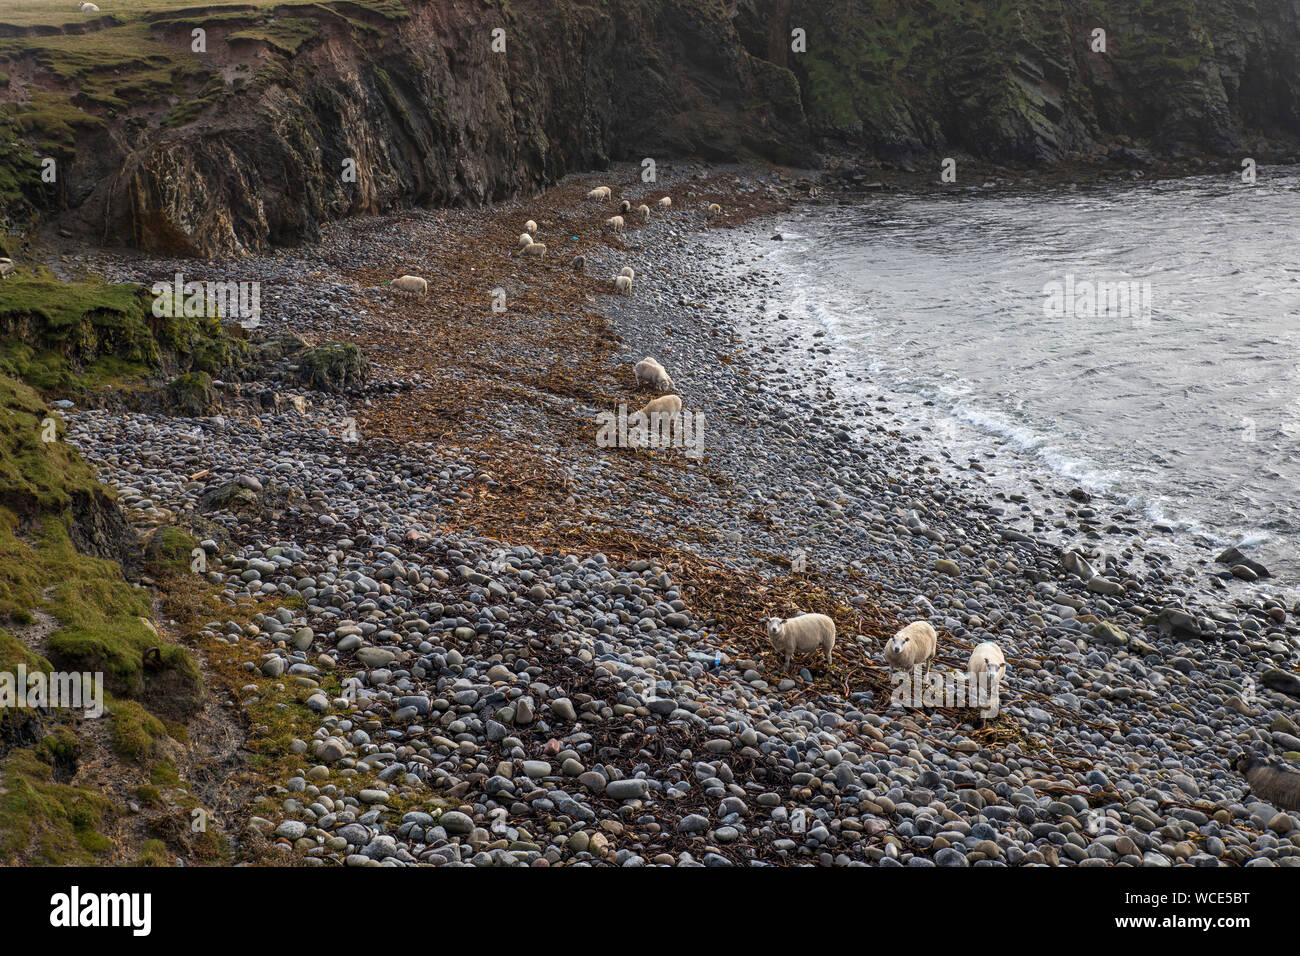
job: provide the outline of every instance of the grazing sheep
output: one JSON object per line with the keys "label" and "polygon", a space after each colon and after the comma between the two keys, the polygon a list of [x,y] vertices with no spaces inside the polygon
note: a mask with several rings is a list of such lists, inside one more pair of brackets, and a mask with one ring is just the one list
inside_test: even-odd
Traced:
{"label": "grazing sheep", "polygon": [[1000,681],[1006,672],[1006,663],[1005,658],[998,644],[989,640],[976,646],[972,652],[969,660],[968,671],[972,678],[985,672],[993,674],[993,680]]}
{"label": "grazing sheep", "polygon": [[545,243],[538,242],[534,242],[522,248],[521,252],[523,256],[540,257],[544,257],[547,247]]}
{"label": "grazing sheep", "polygon": [[601,186],[595,188],[588,192],[587,199],[592,200],[604,200],[610,196],[611,192],[609,187]]}
{"label": "grazing sheep", "polygon": [[971,653],[968,666],[968,680],[973,693],[979,688],[978,682],[985,673],[989,674],[987,688],[991,696],[988,702],[992,709],[985,716],[994,716],[998,705],[1000,684],[1006,673],[1006,662],[1002,651],[997,643],[989,641],[977,645]]}
{"label": "grazing sheep", "polygon": [[427,294],[427,281],[422,278],[410,275],[404,275],[390,283],[396,289],[409,293],[423,295]]}
{"label": "grazing sheep", "polygon": [[586,268],[586,260],[585,256],[579,255],[572,260],[572,266],[574,270],[585,274]]}
{"label": "grazing sheep", "polygon": [[12,260],[8,258],[0,258],[0,279],[6,278],[13,272],[14,268]]}
{"label": "grazing sheep", "polygon": [[649,221],[650,217],[650,210],[648,206],[644,204],[642,204],[637,207],[637,211],[643,221]]}
{"label": "grazing sheep", "polygon": [[534,243],[531,235],[526,232],[519,235],[519,249],[522,249]]}
{"label": "grazing sheep", "polygon": [[651,400],[642,408],[628,417],[627,448],[657,448],[672,440],[672,431],[677,430],[680,434],[682,402],[677,394],[669,394]]}
{"label": "grazing sheep", "polygon": [[927,621],[916,621],[901,629],[885,646],[884,656],[886,661],[893,669],[910,671],[916,666],[927,663],[934,657],[937,647],[937,636],[933,627]]}
{"label": "grazing sheep", "polygon": [[1242,753],[1234,763],[1234,767],[1246,780],[1253,795],[1263,801],[1285,810],[1300,811],[1300,773],[1283,766],[1271,764],[1257,757]]}
{"label": "grazing sheep", "polygon": [[630,294],[633,286],[633,279],[627,276],[620,275],[615,278],[615,286],[617,291],[624,294]]}
{"label": "grazing sheep", "polygon": [[794,653],[811,651],[819,647],[825,652],[827,667],[832,664],[832,654],[836,639],[836,627],[832,619],[823,614],[809,613],[787,619],[771,618],[767,621],[767,634],[775,651],[784,652],[784,669],[788,670]]}
{"label": "grazing sheep", "polygon": [[622,200],[619,205],[619,211],[623,214],[628,214],[631,210],[631,203],[627,200]]}
{"label": "grazing sheep", "polygon": [[673,382],[663,366],[655,358],[647,357],[634,365],[634,376],[639,387],[642,383],[648,384],[660,391],[667,391],[673,388]]}
{"label": "grazing sheep", "polygon": [[96,13],[100,12],[100,8],[96,4],[83,1],[78,5],[80,11],[86,13]]}
{"label": "grazing sheep", "polygon": [[525,223],[524,228],[527,233],[531,234],[536,232],[537,228],[536,222],[530,219]]}
{"label": "grazing sheep", "polygon": [[680,397],[674,393],[653,399],[638,412],[648,417],[656,414],[667,415],[676,415],[682,410],[682,403]]}
{"label": "grazing sheep", "polygon": [[671,197],[665,196],[658,201],[658,205],[662,208],[666,209],[670,207],[672,203]]}
{"label": "grazing sheep", "polygon": [[616,233],[622,233],[624,228],[624,219],[620,214],[609,218],[605,222],[605,226]]}
{"label": "grazing sheep", "polygon": [[722,213],[722,209],[720,205],[716,203],[712,203],[708,206],[707,213],[707,217],[711,219],[721,215]]}
{"label": "grazing sheep", "polygon": [[634,278],[635,276],[634,270],[630,267],[624,266],[620,271],[619,275],[628,277],[629,278]]}

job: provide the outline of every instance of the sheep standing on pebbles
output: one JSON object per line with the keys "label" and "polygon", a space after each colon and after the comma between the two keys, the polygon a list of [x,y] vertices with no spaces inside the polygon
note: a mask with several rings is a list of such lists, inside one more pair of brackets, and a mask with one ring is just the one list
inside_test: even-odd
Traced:
{"label": "sheep standing on pebbles", "polygon": [[968,669],[972,679],[988,671],[991,681],[1000,681],[1006,672],[1006,660],[1000,647],[996,642],[987,641],[976,646],[971,654]]}
{"label": "sheep standing on pebbles", "polygon": [[980,679],[987,680],[988,700],[989,709],[985,712],[985,716],[993,716],[998,708],[1000,683],[1006,672],[1007,666],[1003,652],[996,642],[982,642],[973,649],[968,666],[968,682],[972,691],[978,691]]}
{"label": "sheep standing on pebbles", "polygon": [[634,365],[634,374],[638,387],[642,384],[648,384],[659,391],[667,391],[673,388],[673,382],[663,366],[655,358],[647,357]]}
{"label": "sheep standing on pebbles", "polygon": [[635,278],[635,272],[631,267],[625,266],[620,271],[619,275],[628,277],[629,278]]}
{"label": "sheep standing on pebbles", "polygon": [[658,202],[658,206],[664,209],[668,208],[672,205],[672,201],[670,197],[666,196],[661,198]]}
{"label": "sheep standing on pebbles", "polygon": [[648,222],[650,218],[650,209],[646,204],[642,204],[637,207],[637,212],[641,217],[643,222]]}
{"label": "sheep standing on pebbles", "polygon": [[620,275],[615,278],[615,286],[617,291],[623,294],[630,294],[633,286],[633,281],[631,277]]}
{"label": "sheep standing on pebbles", "polygon": [[539,242],[533,242],[521,248],[522,255],[541,258],[545,255],[547,248],[546,244]]}
{"label": "sheep standing on pebbles", "polygon": [[619,203],[619,210],[621,214],[626,214],[630,213],[632,207],[630,201],[624,200]]}
{"label": "sheep standing on pebbles", "polygon": [[716,203],[712,203],[708,205],[707,214],[707,218],[711,219],[722,215],[722,209],[720,205]]}
{"label": "sheep standing on pebbles", "polygon": [[809,613],[787,619],[771,618],[767,620],[767,633],[773,647],[778,653],[784,653],[784,670],[788,671],[794,653],[822,649],[825,654],[827,667],[831,666],[836,638],[836,627],[832,619],[823,614]]}
{"label": "sheep standing on pebbles", "polygon": [[589,191],[586,198],[589,200],[594,200],[598,201],[606,199],[610,195],[611,191],[609,187],[601,186]]}
{"label": "sheep standing on pebbles", "polygon": [[615,233],[622,233],[624,229],[624,219],[620,214],[609,218],[605,222],[605,226]]}
{"label": "sheep standing on pebbles", "polygon": [[915,667],[928,663],[935,655],[937,647],[937,635],[933,627],[926,621],[917,621],[908,625],[896,633],[885,646],[884,656],[886,661],[893,669],[911,672]]}
{"label": "sheep standing on pebbles", "polygon": [[651,400],[637,412],[648,417],[655,415],[676,415],[682,411],[682,402],[679,396],[675,394],[669,394]]}
{"label": "sheep standing on pebbles", "polygon": [[524,228],[527,233],[532,234],[536,232],[537,228],[536,222],[530,219],[525,223]]}
{"label": "sheep standing on pebbles", "polygon": [[410,275],[403,275],[390,283],[396,289],[413,294],[423,295],[427,294],[427,281],[422,278]]}
{"label": "sheep standing on pebbles", "polygon": [[519,244],[518,248],[521,250],[534,243],[534,241],[529,233],[525,232],[520,234],[519,239]]}

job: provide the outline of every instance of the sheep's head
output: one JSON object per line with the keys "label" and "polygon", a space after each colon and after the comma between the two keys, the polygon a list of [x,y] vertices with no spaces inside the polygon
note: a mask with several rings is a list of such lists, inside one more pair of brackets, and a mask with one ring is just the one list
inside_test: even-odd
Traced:
{"label": "sheep's head", "polygon": [[907,646],[907,638],[900,632],[890,639],[886,646],[887,653],[896,655],[901,654]]}
{"label": "sheep's head", "polygon": [[775,644],[780,638],[783,629],[784,621],[780,618],[774,617],[768,619],[766,623],[766,628],[769,639]]}

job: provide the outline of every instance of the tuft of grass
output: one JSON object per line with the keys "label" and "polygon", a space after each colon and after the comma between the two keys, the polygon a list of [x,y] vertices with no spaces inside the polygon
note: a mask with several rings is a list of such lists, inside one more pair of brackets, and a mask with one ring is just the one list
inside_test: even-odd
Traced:
{"label": "tuft of grass", "polygon": [[114,700],[109,708],[112,718],[112,737],[114,750],[125,759],[144,764],[157,754],[159,741],[168,736],[164,723],[135,701],[127,700]]}
{"label": "tuft of grass", "polygon": [[62,757],[57,750],[67,744],[66,738],[51,735],[37,745],[14,750],[7,755],[0,778],[0,859],[9,864],[27,861],[40,865],[82,865],[96,862],[113,845],[101,832],[111,808],[109,800],[94,791],[57,782],[54,778],[55,765]]}
{"label": "tuft of grass", "polygon": [[[70,505],[75,496],[93,493],[101,488],[92,470],[64,440],[65,427],[61,418],[50,411],[30,387],[11,378],[0,376],[0,501],[12,507],[20,501],[27,510],[60,511]],[[6,536],[4,519],[0,514],[0,557],[14,557],[12,535]],[[21,578],[30,578],[32,569],[13,566],[12,571]],[[0,583],[0,612],[10,612],[14,607],[5,605],[4,588]],[[55,441],[45,441],[52,431]]]}
{"label": "tuft of grass", "polygon": [[134,865],[140,867],[165,867],[171,865],[171,858],[166,845],[162,840],[152,839],[145,842]]}

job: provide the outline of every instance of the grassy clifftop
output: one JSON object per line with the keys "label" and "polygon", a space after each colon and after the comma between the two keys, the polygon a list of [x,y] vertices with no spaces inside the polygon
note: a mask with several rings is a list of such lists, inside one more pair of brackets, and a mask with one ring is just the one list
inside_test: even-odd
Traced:
{"label": "grassy clifftop", "polygon": [[[165,380],[172,371],[204,364],[218,370],[238,361],[241,345],[208,320],[153,317],[151,295],[138,286],[86,281],[69,283],[25,272],[0,283],[0,671],[102,673],[108,714],[97,720],[67,709],[0,708],[0,864],[130,862],[135,854],[157,863],[177,852],[154,839],[146,851],[133,847],[120,793],[134,790],[157,803],[161,790],[176,789],[170,801],[183,808],[188,801],[171,759],[186,737],[185,721],[203,705],[203,682],[196,658],[153,623],[155,599],[169,600],[167,586],[196,543],[176,527],[156,530],[143,548],[107,489],[67,439],[63,418],[48,400],[52,395],[86,397],[106,386]],[[149,573],[164,589],[151,589],[129,579],[127,564]],[[97,779],[84,781],[78,774],[82,760],[93,760]],[[217,843],[202,843],[204,853],[219,853]]]}

